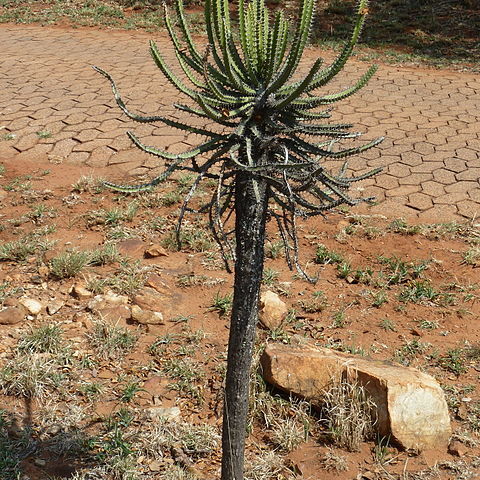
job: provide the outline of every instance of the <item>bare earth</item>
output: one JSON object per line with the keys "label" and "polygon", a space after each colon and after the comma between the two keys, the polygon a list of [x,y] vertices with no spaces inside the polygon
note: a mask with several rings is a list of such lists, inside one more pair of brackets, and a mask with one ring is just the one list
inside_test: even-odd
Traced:
{"label": "bare earth", "polygon": [[[53,315],[43,311],[16,325],[0,327],[0,367],[11,358],[18,342],[30,329],[51,321],[61,325],[65,339],[80,356],[97,354],[85,336],[92,328],[88,298],[73,298],[71,285],[118,277],[122,264],[88,267],[74,278],[56,279],[51,275],[51,259],[69,249],[93,250],[113,239],[124,256],[139,261],[149,285],[164,296],[164,325],[141,327],[119,313],[118,324],[139,336],[135,348],[119,361],[98,360],[95,368],[82,370],[80,377],[70,378],[60,395],[56,390],[32,405],[6,391],[0,398],[0,407],[18,415],[25,427],[32,427],[37,448],[22,461],[22,470],[33,480],[62,477],[97,465],[91,457],[66,455],[54,461],[48,446],[54,434],[48,432],[41,416],[47,400],[61,409],[78,403],[90,417],[78,427],[90,435],[101,433],[100,421],[125,405],[119,399],[127,381],[134,379],[147,391],[140,391],[128,405],[137,414],[161,399],[161,406],[180,405],[183,420],[219,427],[222,372],[229,320],[211,309],[216,294],[222,296],[231,292],[232,278],[222,267],[215,244],[187,245],[178,253],[165,245],[177,217],[182,179],[171,181],[157,194],[149,194],[138,199],[95,188],[72,188],[82,175],[131,182],[150,177],[160,170],[157,161],[133,148],[124,132],[133,128],[144,143],[183,152],[199,140],[162,126],[136,126],[118,112],[108,84],[89,67],[95,64],[112,73],[130,108],[145,113],[174,114],[172,103],[183,101],[156,69],[148,54],[149,35],[142,33],[0,25],[0,162],[5,168],[0,191],[2,209],[0,237],[3,243],[25,239],[32,234],[57,243],[20,261],[7,260],[0,263],[1,300],[12,305],[22,296],[38,299],[44,307],[59,301],[63,307]],[[273,225],[269,232],[266,287],[280,292],[292,312],[282,332],[259,331],[259,342],[286,341],[294,334],[304,335],[321,345],[419,367],[431,374],[445,387],[457,440],[462,446],[460,457],[446,451],[428,452],[419,455],[387,449],[382,463],[372,441],[364,443],[360,452],[352,453],[330,447],[322,422],[313,426],[309,440],[284,455],[286,467],[279,478],[315,479],[480,478],[480,391],[478,387],[480,364],[479,248],[480,228],[476,219],[480,210],[480,77],[465,73],[382,66],[373,80],[357,95],[337,106],[332,119],[351,123],[369,139],[382,135],[387,138],[379,147],[350,162],[356,174],[381,165],[384,173],[359,185],[362,195],[376,195],[377,205],[329,215],[326,219],[313,219],[300,225],[302,263],[310,274],[320,276],[316,285],[307,284],[288,270],[281,252],[274,254],[279,239]],[[201,330],[206,336],[189,341],[196,347],[189,354],[204,374],[191,382],[201,390],[202,402],[189,392],[173,390],[164,362],[178,357],[179,341],[157,354],[147,347],[170,334],[183,338]],[[257,454],[275,447],[274,430],[255,418],[248,454]],[[210,454],[193,458],[197,472],[207,479],[218,478],[220,451],[218,447]],[[161,480],[173,461],[166,453],[157,466],[145,454],[137,463],[138,470]],[[319,244],[341,254],[351,270],[342,272],[334,262],[314,263]],[[365,64],[352,62],[335,85],[345,88],[365,70]],[[332,451],[346,458],[348,471],[325,470],[325,458]],[[125,210],[133,201],[138,208],[132,217],[109,222],[104,211]],[[101,382],[104,392],[95,398],[79,393],[79,384]],[[144,249],[161,242],[169,255],[145,260]],[[165,37],[156,39],[171,64],[175,57]],[[206,230],[205,218],[191,216],[190,230]],[[306,65],[319,53],[309,49]],[[161,376],[154,394],[148,389]],[[139,239],[135,244],[124,240],[128,235]]]}

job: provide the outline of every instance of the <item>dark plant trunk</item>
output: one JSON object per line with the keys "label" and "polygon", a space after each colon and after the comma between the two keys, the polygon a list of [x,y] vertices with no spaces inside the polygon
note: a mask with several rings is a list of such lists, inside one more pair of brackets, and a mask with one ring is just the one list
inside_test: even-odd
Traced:
{"label": "dark plant trunk", "polygon": [[261,180],[257,181],[260,202],[258,201],[253,188],[253,180],[247,173],[238,172],[236,178],[235,204],[236,222],[236,253],[234,294],[230,328],[224,406],[222,447],[223,451],[221,480],[243,480],[245,439],[249,400],[249,383],[251,362],[258,315],[258,302],[263,270],[265,230],[268,196],[266,184]]}

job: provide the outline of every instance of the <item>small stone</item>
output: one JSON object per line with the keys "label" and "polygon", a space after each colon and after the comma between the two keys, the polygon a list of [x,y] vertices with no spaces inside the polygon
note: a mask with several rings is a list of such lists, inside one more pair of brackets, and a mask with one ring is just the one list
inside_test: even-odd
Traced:
{"label": "small stone", "polygon": [[127,239],[122,241],[117,244],[117,248],[120,254],[126,256],[134,258],[141,258],[145,249],[145,244],[142,240],[137,238]]}
{"label": "small stone", "polygon": [[25,314],[26,314],[25,310],[21,307],[9,306],[0,311],[0,325],[13,325],[22,322],[25,318]]}
{"label": "small stone", "polygon": [[170,421],[179,421],[181,414],[179,407],[150,407],[145,410],[152,420],[156,419],[163,418]]}
{"label": "small stone", "polygon": [[115,294],[115,293],[110,291],[105,294],[104,299],[107,305],[111,306],[112,305],[124,305],[128,304],[129,300],[128,296]]}
{"label": "small stone", "polygon": [[21,298],[20,300],[19,298],[19,303],[24,306],[29,313],[33,315],[37,315],[42,311],[43,307],[41,303],[34,299],[30,298]]}
{"label": "small stone", "polygon": [[151,287],[156,291],[161,294],[166,295],[170,293],[170,289],[169,287],[162,279],[158,274],[153,273],[148,276],[146,283],[149,287]]}
{"label": "small stone", "polygon": [[145,287],[140,294],[134,296],[131,302],[144,310],[149,310],[155,312],[161,312],[167,318],[173,317],[183,310],[188,302],[187,296],[177,291],[169,293],[162,294],[153,288]]}
{"label": "small stone", "polygon": [[85,288],[85,286],[81,283],[75,283],[71,290],[71,294],[76,298],[79,299],[83,299],[92,297],[92,292]]}
{"label": "small stone", "polygon": [[465,403],[461,403],[458,408],[456,413],[456,417],[460,420],[466,421],[468,418],[468,409],[466,404]]}
{"label": "small stone", "polygon": [[53,436],[59,434],[61,430],[61,427],[58,425],[54,424],[46,429],[46,431],[48,434]]}
{"label": "small stone", "polygon": [[158,244],[155,244],[145,249],[144,254],[145,258],[152,258],[168,256],[169,255],[165,248]]}
{"label": "small stone", "polygon": [[46,461],[43,459],[38,458],[34,460],[34,463],[36,466],[43,467],[46,465]]}
{"label": "small stone", "polygon": [[158,311],[162,310],[162,308],[165,302],[165,297],[161,295],[151,288],[146,288],[139,294],[134,296],[133,303],[138,306],[145,310]]}
{"label": "small stone", "polygon": [[287,305],[280,298],[275,292],[267,291],[261,294],[260,301],[259,320],[265,327],[271,330],[276,330],[282,325],[287,315],[288,311]]}
{"label": "small stone", "polygon": [[104,295],[97,295],[90,301],[88,305],[88,309],[92,311],[97,312],[103,309],[108,308],[124,305],[127,305],[129,300],[127,296],[119,295],[112,292],[108,292]]}
{"label": "small stone", "polygon": [[464,456],[465,455],[467,450],[463,444],[457,440],[452,440],[454,441],[451,441],[448,447],[448,453],[455,456],[460,457]]}
{"label": "small stone", "polygon": [[64,302],[60,301],[54,301],[50,303],[49,303],[46,308],[49,315],[53,315],[59,311],[64,305]]}
{"label": "small stone", "polygon": [[133,305],[131,311],[131,318],[138,323],[142,324],[151,325],[157,325],[164,324],[163,313],[155,311],[145,310],[141,308],[137,305]]}
{"label": "small stone", "polygon": [[38,269],[38,273],[43,279],[47,279],[49,275],[50,271],[50,270],[47,266],[43,265],[41,265]]}
{"label": "small stone", "polygon": [[110,380],[115,378],[116,376],[116,374],[110,370],[108,369],[104,369],[100,371],[97,376],[101,379],[106,379]]}
{"label": "small stone", "polygon": [[10,297],[8,297],[4,300],[3,305],[5,307],[9,306],[12,307],[17,307],[20,305],[18,299],[16,298]]}

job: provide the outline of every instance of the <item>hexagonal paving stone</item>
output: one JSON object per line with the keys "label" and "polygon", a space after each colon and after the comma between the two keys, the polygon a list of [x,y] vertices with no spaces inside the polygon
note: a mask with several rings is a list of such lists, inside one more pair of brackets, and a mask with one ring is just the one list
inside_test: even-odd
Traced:
{"label": "hexagonal paving stone", "polygon": [[73,136],[73,140],[74,139],[79,142],[87,142],[93,140],[98,137],[99,133],[101,132],[95,129],[82,129],[80,133],[76,135]]}
{"label": "hexagonal paving stone", "polygon": [[426,181],[432,179],[432,174],[416,173],[415,174],[411,174],[410,176],[402,178],[399,179],[399,184],[404,185],[412,185],[421,184],[421,183]]}
{"label": "hexagonal paving stone", "polygon": [[71,152],[66,158],[66,162],[70,164],[80,165],[85,163],[89,158],[90,157],[89,153],[85,152]]}
{"label": "hexagonal paving stone", "polygon": [[449,158],[444,160],[444,164],[446,169],[451,171],[457,173],[463,172],[467,168],[466,166],[466,162],[463,160],[456,158]]}
{"label": "hexagonal paving stone", "polygon": [[379,202],[383,201],[385,199],[385,195],[388,190],[386,190],[383,188],[375,186],[369,186],[364,189],[363,190],[361,186],[361,191],[357,192],[359,193],[353,196],[358,197],[374,197],[374,201]]}
{"label": "hexagonal paving stone", "polygon": [[72,139],[64,139],[56,143],[51,153],[53,155],[61,157],[67,157],[78,144],[79,143]]}
{"label": "hexagonal paving stone", "polygon": [[106,146],[100,146],[92,150],[88,158],[85,163],[89,166],[94,167],[105,167],[108,165],[110,160],[115,153],[113,150]]}
{"label": "hexagonal paving stone", "polygon": [[476,167],[469,168],[467,165],[467,170],[464,171],[460,173],[456,174],[456,179],[460,181],[476,181],[480,182],[480,168],[474,168]]}
{"label": "hexagonal paving stone", "polygon": [[473,189],[468,192],[470,199],[480,204],[480,188],[477,188]]}
{"label": "hexagonal paving stone", "polygon": [[414,151],[424,155],[430,154],[435,152],[435,149],[433,145],[429,143],[425,142],[419,142],[414,144]]}
{"label": "hexagonal paving stone", "polygon": [[405,165],[402,163],[398,163],[390,165],[389,165],[387,170],[389,174],[399,178],[402,178],[407,176],[411,174],[411,171],[409,166]]}
{"label": "hexagonal paving stone", "polygon": [[456,182],[456,178],[454,173],[451,171],[443,168],[441,169],[436,170],[432,173],[434,181],[441,183],[445,185],[448,185],[452,183],[452,182]]}
{"label": "hexagonal paving stone", "polygon": [[19,138],[16,144],[15,143],[15,147],[18,151],[22,152],[31,148],[38,143],[39,139],[38,135],[35,133],[30,133],[24,136],[19,136]]}
{"label": "hexagonal paving stone", "polygon": [[461,159],[464,160],[468,161],[472,161],[479,160],[480,156],[478,152],[472,149],[468,148],[461,148],[456,150],[456,156]]}
{"label": "hexagonal paving stone", "polygon": [[463,216],[470,219],[479,217],[480,211],[480,207],[478,203],[470,200],[466,200],[459,202],[457,205],[458,212]]}
{"label": "hexagonal paving stone", "polygon": [[421,154],[416,152],[410,151],[406,151],[408,152],[401,153],[401,159],[402,163],[403,163],[410,166],[416,166],[422,164],[423,160]]}
{"label": "hexagonal paving stone", "polygon": [[468,193],[464,191],[460,192],[448,193],[444,195],[443,195],[433,198],[433,203],[438,204],[446,204],[455,205],[456,203],[469,198]]}
{"label": "hexagonal paving stone", "polygon": [[388,197],[408,197],[410,194],[418,192],[422,189],[420,185],[402,185],[402,186],[395,188],[386,190],[385,192],[385,196]]}
{"label": "hexagonal paving stone", "polygon": [[430,143],[435,146],[437,145],[446,144],[446,137],[438,133],[430,133],[426,135],[426,141]]}
{"label": "hexagonal paving stone", "polygon": [[418,210],[422,211],[432,207],[433,205],[432,200],[430,196],[423,193],[414,193],[409,195],[407,205]]}
{"label": "hexagonal paving stone", "polygon": [[435,205],[435,206],[418,214],[418,219],[425,223],[444,223],[454,221],[459,221],[462,217],[458,213],[457,207],[454,205]]}
{"label": "hexagonal paving stone", "polygon": [[388,189],[395,188],[399,186],[399,180],[395,177],[391,175],[385,174],[383,174],[376,177],[376,185],[380,187]]}
{"label": "hexagonal paving stone", "polygon": [[413,167],[411,167],[411,172],[414,173],[431,173],[436,170],[444,167],[443,162],[425,162],[420,165]]}
{"label": "hexagonal paving stone", "polygon": [[478,182],[466,181],[459,181],[445,186],[445,190],[447,193],[460,192],[464,191],[467,192],[474,189],[478,187]]}

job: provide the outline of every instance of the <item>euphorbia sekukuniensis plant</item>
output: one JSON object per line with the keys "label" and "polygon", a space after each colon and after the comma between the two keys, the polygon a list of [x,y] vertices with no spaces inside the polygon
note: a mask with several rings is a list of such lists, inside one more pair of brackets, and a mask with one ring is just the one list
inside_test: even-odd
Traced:
{"label": "euphorbia sekukuniensis plant", "polygon": [[[315,6],[315,0],[301,0],[296,28],[291,30],[283,12],[279,11],[271,15],[262,0],[238,0],[238,34],[232,31],[228,0],[205,0],[206,46],[196,45],[189,31],[181,0],[176,0],[176,13],[180,36],[176,32],[166,10],[165,21],[175,55],[187,81],[181,80],[166,63],[155,43],[150,42],[150,52],[156,64],[171,84],[191,101],[189,105],[175,104],[177,109],[193,118],[198,117],[211,125],[213,120],[221,128],[211,129],[198,127],[198,121],[191,124],[161,116],[141,116],[128,110],[111,76],[101,69],[94,67],[111,82],[117,104],[128,117],[140,123],[158,122],[206,138],[199,145],[183,153],[173,154],[145,144],[132,132],[127,133],[136,146],[164,162],[164,172],[147,184],[128,186],[105,183],[111,188],[125,192],[139,192],[151,189],[180,169],[197,175],[181,209],[177,233],[194,192],[203,179],[216,179],[216,186],[209,202],[199,210],[209,212],[210,225],[226,259],[230,254],[235,262],[234,297],[231,317],[224,404],[222,480],[242,480],[248,404],[249,374],[258,312],[257,307],[263,269],[265,230],[267,220],[275,219],[283,239],[288,264],[299,267],[297,257],[296,218],[317,215],[344,204],[352,205],[369,199],[351,198],[347,192],[351,184],[377,174],[377,169],[360,176],[347,176],[345,159],[375,146],[382,138],[366,143],[342,147],[342,140],[356,138],[361,134],[349,132],[352,125],[329,123],[330,105],[348,97],[364,86],[377,70],[373,65],[351,86],[337,93],[322,94],[321,90],[342,70],[357,41],[367,12],[367,0],[359,0],[352,35],[334,61],[326,67],[320,58],[303,74],[298,74],[298,67],[310,34]],[[326,171],[326,160],[341,160],[342,164],[337,174]],[[235,214],[235,228],[226,228],[232,210]],[[229,240],[232,235],[236,240],[234,249]]]}

